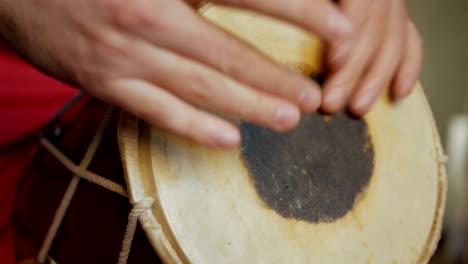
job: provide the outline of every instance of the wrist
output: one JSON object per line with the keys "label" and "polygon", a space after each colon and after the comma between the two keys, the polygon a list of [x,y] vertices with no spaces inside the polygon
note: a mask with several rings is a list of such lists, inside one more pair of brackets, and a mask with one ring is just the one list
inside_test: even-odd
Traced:
{"label": "wrist", "polygon": [[0,41],[6,41],[7,39],[6,35],[9,27],[10,21],[11,20],[8,16],[8,12],[6,11],[10,8],[8,8],[8,4],[9,0],[0,0]]}
{"label": "wrist", "polygon": [[15,5],[19,5],[19,3],[15,4],[15,0],[0,0],[0,42],[4,42],[12,46],[13,46],[14,40],[17,39],[18,32],[15,20],[13,18],[16,11],[13,7],[15,7]]}

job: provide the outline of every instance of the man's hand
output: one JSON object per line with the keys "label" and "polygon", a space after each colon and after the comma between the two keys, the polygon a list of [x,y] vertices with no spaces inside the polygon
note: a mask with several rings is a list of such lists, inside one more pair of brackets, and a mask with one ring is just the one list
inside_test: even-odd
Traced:
{"label": "man's hand", "polygon": [[214,2],[250,9],[294,23],[324,39],[330,47],[328,64],[332,74],[325,84],[322,103],[319,86],[307,78],[275,63],[200,17],[195,9],[203,0],[170,1],[162,0],[138,0],[134,1],[110,0],[39,0],[35,1],[17,0],[0,0],[0,34],[26,58],[45,72],[85,90],[97,98],[122,107],[153,125],[200,143],[218,147],[234,147],[240,142],[239,130],[228,122],[209,113],[213,111],[233,116],[281,131],[291,129],[297,124],[301,112],[315,111],[319,106],[326,112],[336,112],[347,106],[357,115],[364,114],[381,93],[389,86],[396,99],[408,95],[418,78],[422,59],[422,45],[419,35],[407,15],[405,0],[340,0],[338,6],[327,0],[264,1],[258,0],[219,0]]}
{"label": "man's hand", "polygon": [[[215,111],[230,115],[281,131],[293,128],[300,118],[300,112],[314,111],[320,106],[321,95],[318,85],[302,75],[276,64],[199,16],[194,7],[204,1],[196,0],[138,0],[134,1],[112,0],[0,0],[1,34],[30,61],[45,72],[85,90],[94,96],[129,111],[153,125],[200,143],[218,147],[235,147],[240,141],[239,131],[234,125],[208,112]],[[247,8],[295,23],[325,39],[329,43],[337,43],[352,31],[351,23],[342,14],[333,2],[326,0],[263,1],[255,0],[219,0],[218,3]]]}
{"label": "man's hand", "polygon": [[321,108],[327,112],[335,112],[346,106],[356,115],[365,114],[380,94],[388,88],[395,99],[399,99],[409,95],[418,80],[421,69],[423,55],[421,38],[415,27],[408,16],[406,8],[406,0],[341,0],[339,4],[344,13],[351,18],[356,29],[353,38],[332,46],[329,53],[328,62],[331,72],[331,77],[326,81],[323,100]]}

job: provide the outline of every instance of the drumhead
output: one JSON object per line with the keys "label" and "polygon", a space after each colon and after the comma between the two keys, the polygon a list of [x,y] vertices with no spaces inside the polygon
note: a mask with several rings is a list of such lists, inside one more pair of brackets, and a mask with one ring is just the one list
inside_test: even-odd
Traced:
{"label": "drumhead", "polygon": [[[395,105],[384,95],[363,119],[356,119],[343,113],[327,117],[316,113],[303,116],[298,128],[291,132],[280,134],[251,124],[238,121],[242,131],[243,141],[239,148],[226,151],[212,149],[194,144],[154,128],[126,113],[122,118],[119,130],[120,149],[125,170],[130,198],[135,202],[150,196],[156,200],[153,209],[140,217],[140,222],[161,258],[168,263],[427,263],[439,239],[445,198],[446,184],[443,155],[431,112],[421,87],[419,85],[409,98]],[[201,10],[205,16],[240,37],[247,40],[274,59],[309,74],[320,69],[319,41],[309,35],[286,24],[239,10],[209,6]]]}

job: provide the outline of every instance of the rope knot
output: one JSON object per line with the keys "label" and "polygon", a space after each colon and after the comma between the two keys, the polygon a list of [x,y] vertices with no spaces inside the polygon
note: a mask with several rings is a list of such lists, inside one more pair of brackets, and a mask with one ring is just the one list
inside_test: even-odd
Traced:
{"label": "rope knot", "polygon": [[147,197],[142,200],[138,202],[133,203],[133,207],[130,213],[132,217],[137,217],[143,213],[144,212],[151,209],[154,203],[154,199],[150,197]]}
{"label": "rope knot", "polygon": [[127,262],[136,228],[139,216],[146,211],[151,209],[154,203],[154,199],[150,197],[146,197],[140,201],[133,203],[133,207],[129,214],[127,227],[122,244],[121,251],[119,257],[118,264],[123,264],[127,263]]}
{"label": "rope knot", "polygon": [[444,153],[441,157],[440,156],[439,163],[444,164],[446,164],[448,161],[449,157],[446,155]]}

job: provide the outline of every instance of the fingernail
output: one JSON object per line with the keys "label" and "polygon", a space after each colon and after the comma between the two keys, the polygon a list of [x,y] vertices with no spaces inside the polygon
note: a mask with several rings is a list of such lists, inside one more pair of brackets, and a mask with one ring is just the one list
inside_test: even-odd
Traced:
{"label": "fingernail", "polygon": [[230,128],[220,128],[219,130],[215,131],[215,136],[217,143],[225,147],[232,147],[236,145],[237,145],[240,140],[240,136],[238,132],[238,131],[235,130]]}
{"label": "fingernail", "polygon": [[331,105],[333,109],[337,109],[342,107],[341,106],[343,103],[345,95],[344,90],[344,88],[336,87],[338,88],[335,88],[328,93],[326,94],[324,99],[323,103],[328,109]]}
{"label": "fingernail", "polygon": [[411,79],[405,79],[400,86],[400,92],[396,94],[398,100],[402,99],[408,96],[413,89],[416,85],[417,82]]}
{"label": "fingernail", "polygon": [[353,31],[353,27],[351,21],[340,13],[335,13],[334,15],[330,16],[329,21],[329,25],[332,29],[337,34],[340,36],[346,36],[352,32]]}
{"label": "fingernail", "polygon": [[278,108],[276,112],[276,120],[278,124],[282,127],[289,127],[295,124],[299,118],[300,114],[298,110],[294,107],[287,105],[283,105]]}
{"label": "fingernail", "polygon": [[368,92],[363,92],[355,96],[358,98],[356,102],[353,106],[353,109],[354,111],[359,113],[360,114],[364,114],[364,111],[369,104],[371,104],[372,99],[373,101],[373,97],[372,93]]}
{"label": "fingernail", "polygon": [[299,97],[298,102],[303,110],[313,112],[311,111],[316,111],[320,104],[320,94],[318,90],[316,89],[310,88],[308,87],[303,89]]}

